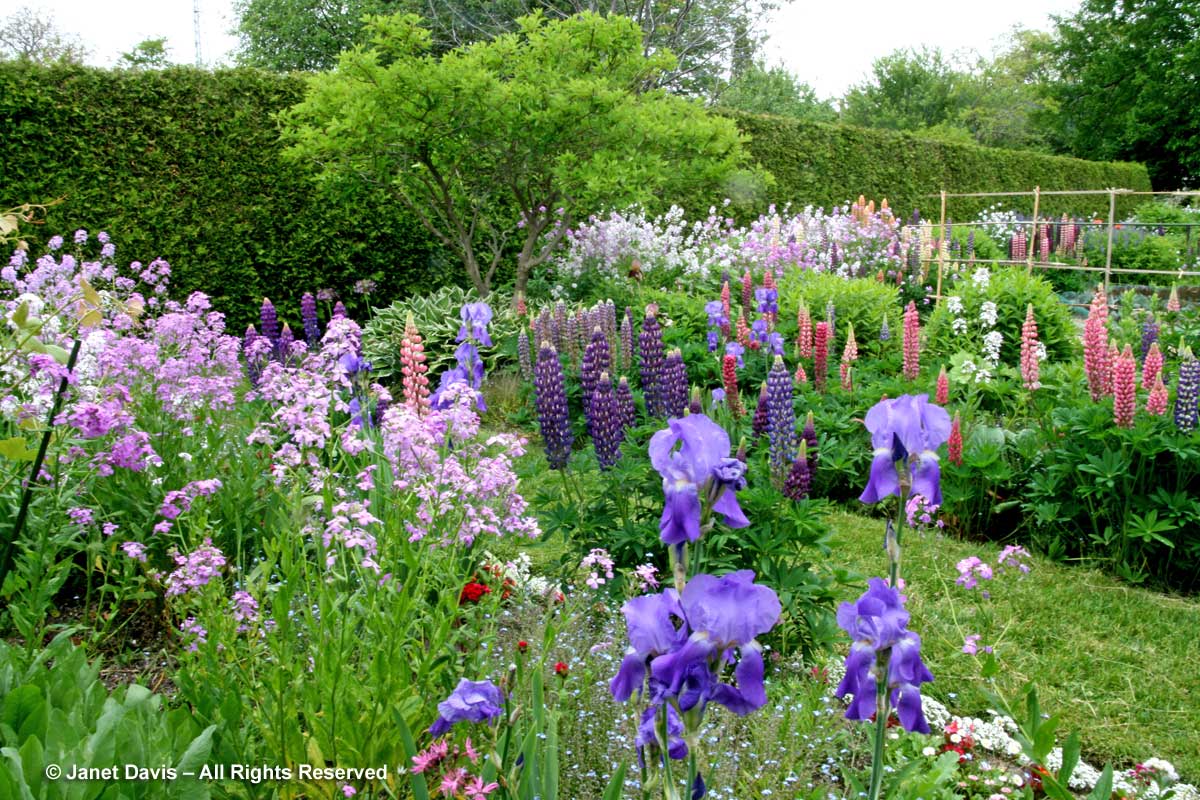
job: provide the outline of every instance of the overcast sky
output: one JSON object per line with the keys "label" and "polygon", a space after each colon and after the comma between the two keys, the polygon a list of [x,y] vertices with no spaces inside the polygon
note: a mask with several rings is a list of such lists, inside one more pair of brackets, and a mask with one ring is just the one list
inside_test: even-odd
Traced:
{"label": "overcast sky", "polygon": [[[841,96],[850,85],[863,81],[872,61],[901,47],[938,46],[948,53],[967,51],[990,53],[1001,38],[1016,25],[1046,30],[1050,27],[1050,15],[1070,13],[1079,7],[1079,0],[1009,0],[1002,2],[971,0],[926,0],[920,3],[906,3],[901,0],[852,0],[848,2],[795,0],[780,10],[766,27],[771,36],[766,49],[769,64],[781,64],[814,87],[822,98]],[[194,61],[193,0],[0,0],[0,17],[6,17],[24,5],[51,13],[62,31],[79,35],[90,52],[89,63],[112,66],[120,54],[144,39],[166,36],[171,61],[190,64]],[[237,39],[229,31],[234,27],[233,0],[200,0],[201,56],[207,65],[228,63]]]}

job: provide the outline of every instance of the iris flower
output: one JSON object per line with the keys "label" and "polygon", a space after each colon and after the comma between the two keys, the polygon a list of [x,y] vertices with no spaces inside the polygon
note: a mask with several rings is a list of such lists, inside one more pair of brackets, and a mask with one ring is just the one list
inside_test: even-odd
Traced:
{"label": "iris flower", "polygon": [[460,310],[460,317],[462,321],[456,340],[460,343],[469,337],[474,339],[484,346],[491,347],[493,343],[488,332],[488,326],[493,316],[493,311],[486,302],[464,304]]}
{"label": "iris flower", "polygon": [[503,699],[500,689],[488,680],[474,682],[463,678],[447,699],[438,704],[439,717],[430,728],[429,732],[436,737],[448,732],[455,723],[462,722],[490,722],[502,713]]}
{"label": "iris flower", "polygon": [[854,720],[869,720],[875,711],[877,685],[874,669],[880,653],[887,653],[887,683],[892,707],[896,708],[902,726],[909,731],[930,733],[922,712],[920,684],[933,681],[933,677],[920,658],[920,637],[906,628],[910,616],[903,606],[899,593],[879,577],[869,580],[868,591],[854,603],[842,603],[837,612],[838,625],[854,640],[846,660],[846,673],[836,692],[839,698],[851,693],[854,697],[846,712],[846,718]]}
{"label": "iris flower", "polygon": [[727,476],[730,468],[730,440],[724,429],[702,414],[693,414],[683,418],[669,420],[669,427],[654,434],[649,445],[650,462],[663,478],[665,501],[660,526],[662,541],[670,545],[697,541],[701,534],[701,493],[707,497],[712,511],[721,515],[726,524],[737,529],[750,524],[738,504],[736,496],[739,480],[731,481],[717,478],[716,472],[719,468]]}
{"label": "iris flower", "polygon": [[911,493],[920,494],[935,505],[941,505],[940,474],[936,449],[949,438],[951,421],[947,412],[939,406],[929,403],[927,393],[918,396],[907,395],[880,401],[866,415],[865,423],[871,434],[874,454],[867,486],[859,499],[865,504],[875,503],[888,496],[901,494],[898,467],[909,469],[912,475]]}

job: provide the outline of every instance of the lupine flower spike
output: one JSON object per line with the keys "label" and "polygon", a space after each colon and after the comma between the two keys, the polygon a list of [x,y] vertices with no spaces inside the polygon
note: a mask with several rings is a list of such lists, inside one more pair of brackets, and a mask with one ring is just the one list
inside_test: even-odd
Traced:
{"label": "lupine flower spike", "polygon": [[1189,347],[1184,347],[1181,351],[1181,359],[1176,394],[1174,417],[1177,429],[1186,432],[1194,431],[1198,423],[1198,400],[1200,400],[1200,360],[1195,359]]}
{"label": "lupine flower spike", "polygon": [[732,415],[736,418],[743,416],[745,412],[741,402],[738,387],[736,368],[737,368],[737,356],[728,352],[723,356],[722,367],[722,375],[725,394],[725,401]]}
{"label": "lupine flower spike", "polygon": [[620,459],[620,448],[625,436],[625,431],[619,399],[614,392],[609,374],[606,370],[598,376],[591,404],[593,443],[599,465],[602,470],[610,469]]}
{"label": "lupine flower spike", "polygon": [[743,314],[750,313],[752,309],[753,295],[753,280],[750,271],[746,270],[742,279],[742,308]]}
{"label": "lupine flower spike", "polygon": [[760,391],[755,412],[752,419],[752,433],[756,438],[761,436],[766,433],[768,426],[768,416],[767,385],[764,381],[760,386]]}
{"label": "lupine flower spike", "polygon": [[920,336],[919,316],[915,302],[910,301],[904,313],[903,340],[903,375],[905,379],[911,381],[916,380],[919,374]]}
{"label": "lupine flower spike", "polygon": [[549,343],[543,343],[537,359],[534,382],[536,403],[540,429],[550,469],[564,469],[569,459],[573,439],[569,417],[561,364],[557,352]]}
{"label": "lupine flower spike", "polygon": [[797,343],[799,350],[799,354],[801,358],[810,358],[813,354],[813,326],[810,312],[806,306],[800,306],[798,313],[798,336]]}
{"label": "lupine flower spike", "polygon": [[1170,293],[1168,301],[1167,300],[1166,310],[1171,313],[1178,313],[1181,308],[1177,286],[1173,283]]}
{"label": "lupine flower spike", "polygon": [[665,356],[663,350],[661,328],[652,309],[648,307],[639,339],[640,367],[643,394],[646,405],[647,414],[652,417],[660,417],[664,415],[663,378]]}
{"label": "lupine flower spike", "polygon": [[1025,320],[1022,327],[1022,333],[1020,357],[1020,369],[1024,387],[1031,392],[1040,388],[1040,364],[1038,348],[1038,331],[1032,304],[1028,304]]}
{"label": "lupine flower spike", "polygon": [[1146,412],[1155,416],[1163,416],[1166,412],[1169,398],[1167,389],[1164,383],[1160,372],[1156,374],[1153,380],[1152,386],[1146,402]]}
{"label": "lupine flower spike", "polygon": [[847,391],[852,391],[851,367],[853,363],[858,357],[858,349],[853,326],[851,323],[848,327],[848,335],[840,365],[841,384],[843,389]]}
{"label": "lupine flower spike", "polygon": [[321,333],[317,309],[317,301],[311,293],[306,292],[301,299],[301,316],[305,338],[310,350],[314,350],[320,345]]}
{"label": "lupine flower spike", "polygon": [[944,364],[940,370],[936,383],[935,394],[935,402],[940,405],[945,406],[949,400],[949,384],[948,377]]}
{"label": "lupine flower spike", "polygon": [[793,463],[785,482],[783,492],[785,496],[794,501],[798,501],[808,498],[811,490],[812,476],[806,442],[801,440],[799,454]]}
{"label": "lupine flower spike", "polygon": [[1142,376],[1142,383],[1143,387],[1148,387],[1153,386],[1156,377],[1161,374],[1163,363],[1163,357],[1157,341],[1151,343],[1143,361]]}
{"label": "lupine flower spike", "polygon": [[828,374],[828,355],[830,330],[827,322],[820,322],[815,325],[814,338],[814,385],[818,392],[824,393]]}
{"label": "lupine flower spike", "polygon": [[780,356],[775,356],[773,364],[768,374],[767,389],[767,429],[772,472],[781,479],[795,457],[796,439],[793,393],[791,378]]}
{"label": "lupine flower spike", "polygon": [[[430,407],[426,358],[423,348],[423,342],[411,311],[407,316],[405,329],[401,344],[400,353],[403,393],[405,405],[417,413],[422,415],[428,411]],[[528,339],[524,340],[525,349],[524,368],[529,366]]]}
{"label": "lupine flower spike", "polygon": [[952,422],[950,434],[948,440],[948,455],[950,462],[956,466],[962,466],[963,462],[963,438],[959,413],[957,411]]}
{"label": "lupine flower spike", "polygon": [[1136,406],[1135,389],[1136,364],[1130,346],[1126,345],[1123,352],[1119,355],[1115,361],[1113,372],[1114,376],[1114,424],[1123,428],[1129,428],[1133,426],[1134,416]]}
{"label": "lupine flower spike", "polygon": [[884,342],[889,341],[891,336],[887,315],[884,314],[879,334],[879,341]]}
{"label": "lupine flower spike", "polygon": [[1084,325],[1083,342],[1085,371],[1092,400],[1097,401],[1106,394],[1105,389],[1108,356],[1107,301],[1102,285],[1099,285],[1089,306],[1089,313]]}

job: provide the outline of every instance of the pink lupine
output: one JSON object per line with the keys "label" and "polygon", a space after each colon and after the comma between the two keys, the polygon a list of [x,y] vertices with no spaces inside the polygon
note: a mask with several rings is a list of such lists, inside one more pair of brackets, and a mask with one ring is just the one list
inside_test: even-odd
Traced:
{"label": "pink lupine", "polygon": [[1143,363],[1142,372],[1142,383],[1143,387],[1152,386],[1156,377],[1161,373],[1163,364],[1163,357],[1157,342],[1152,342],[1147,352]]}
{"label": "pink lupine", "polygon": [[730,288],[728,280],[722,283],[720,299],[722,306],[722,317],[723,321],[720,327],[721,332],[724,338],[728,340],[730,336],[732,315],[731,314],[731,305]]}
{"label": "pink lupine", "polygon": [[1084,326],[1083,341],[1085,371],[1092,400],[1097,401],[1107,394],[1105,390],[1108,355],[1107,300],[1102,286],[1098,286],[1090,306],[1088,316]]}
{"label": "pink lupine", "polygon": [[814,384],[818,392],[824,392],[828,373],[829,326],[827,322],[822,321],[816,324],[814,335]]}
{"label": "pink lupine", "polygon": [[1136,365],[1130,345],[1126,345],[1123,352],[1118,355],[1113,366],[1114,398],[1114,422],[1118,427],[1129,428],[1133,426],[1134,414],[1136,406],[1135,392],[1136,388]]}
{"label": "pink lupine", "polygon": [[839,368],[842,388],[847,391],[852,391],[853,387],[852,379],[851,375],[853,362],[858,359],[858,349],[852,324],[849,327],[848,337],[843,351],[842,360]]}
{"label": "pink lupine", "polygon": [[802,363],[798,363],[796,372],[794,378],[796,385],[802,385],[808,383],[808,378]]}
{"label": "pink lupine", "polygon": [[908,380],[916,380],[919,373],[920,335],[919,317],[915,302],[910,301],[904,313],[903,328],[903,376]]}
{"label": "pink lupine", "polygon": [[753,349],[750,337],[750,330],[747,324],[744,310],[738,318],[736,328],[736,341],[744,348],[749,349]]}
{"label": "pink lupine", "polygon": [[404,404],[422,416],[430,410],[430,395],[426,373],[428,368],[423,347],[423,341],[414,320],[413,314],[409,312],[401,343],[400,354]]}
{"label": "pink lupine", "polygon": [[948,376],[944,365],[943,364],[937,378],[935,394],[935,402],[940,405],[947,405],[949,398],[949,387]]}
{"label": "pink lupine", "polygon": [[1156,416],[1161,416],[1165,414],[1168,406],[1168,390],[1164,383],[1160,372],[1154,376],[1153,384],[1146,402],[1146,411],[1150,414]]}
{"label": "pink lupine", "polygon": [[1110,396],[1114,394],[1115,388],[1115,365],[1117,360],[1120,356],[1120,352],[1118,346],[1115,342],[1110,342],[1108,353],[1105,363],[1104,384],[1104,390],[1105,396]]}
{"label": "pink lupine", "polygon": [[810,312],[806,306],[800,306],[798,313],[798,337],[797,342],[800,357],[805,358],[810,358],[813,354],[813,327]]}
{"label": "pink lupine", "polygon": [[1024,386],[1028,390],[1032,391],[1040,388],[1040,366],[1038,354],[1038,331],[1032,304],[1028,304],[1027,315],[1022,327],[1022,338],[1020,358],[1020,368]]}
{"label": "pink lupine", "polygon": [[1172,285],[1171,291],[1167,303],[1166,308],[1167,312],[1176,313],[1181,310],[1181,306],[1176,285]]}
{"label": "pink lupine", "polygon": [[753,296],[753,281],[751,273],[748,269],[744,273],[742,280],[742,305],[744,313],[752,308]]}
{"label": "pink lupine", "polygon": [[961,427],[960,415],[956,412],[952,422],[951,430],[948,440],[948,453],[949,461],[956,466],[961,466],[963,463],[963,437]]}

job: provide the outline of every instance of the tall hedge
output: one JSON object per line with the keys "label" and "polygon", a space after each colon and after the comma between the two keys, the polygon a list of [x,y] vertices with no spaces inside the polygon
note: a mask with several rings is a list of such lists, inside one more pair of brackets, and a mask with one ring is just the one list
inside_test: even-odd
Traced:
{"label": "tall hedge", "polygon": [[160,71],[111,71],[70,66],[48,68],[6,62],[0,65],[0,207],[64,197],[64,201],[50,210],[45,227],[22,231],[33,241],[80,228],[111,233],[120,258],[148,261],[160,256],[172,264],[175,295],[203,289],[238,327],[253,319],[262,296],[271,296],[286,317],[297,318],[299,294],[330,286],[357,312],[365,312],[366,301],[352,290],[357,279],[377,280],[377,302],[458,279],[457,265],[438,258],[423,229],[378,191],[336,196],[317,190],[302,168],[281,159],[273,113],[301,99],[304,87],[299,78],[246,69],[209,72],[183,66]]}
{"label": "tall hedge", "polygon": [[[830,207],[863,194],[878,201],[885,196],[896,213],[906,215],[919,208],[923,217],[936,219],[940,213],[940,199],[928,197],[944,189],[950,193],[1032,191],[1036,185],[1045,190],[1066,190],[1122,188],[1148,192],[1151,187],[1147,171],[1142,164],[1097,162],[919,138],[907,133],[733,113],[741,131],[753,137],[748,147],[754,158],[774,175],[776,183],[771,192],[772,202]],[[1071,197],[1043,197],[1040,208],[1056,214],[1066,212],[1076,215],[1107,214],[1107,196],[1079,196]],[[1023,198],[958,198],[948,200],[948,215],[957,220],[971,219],[982,209],[996,202],[1030,213],[1033,197]],[[1118,214],[1130,213],[1140,199],[1118,197]]]}
{"label": "tall hedge", "polygon": [[[301,99],[305,86],[299,77],[246,69],[209,72],[181,66],[159,71],[116,71],[70,66],[45,67],[0,62],[0,208],[64,197],[49,213],[45,227],[26,232],[33,241],[80,228],[108,231],[117,243],[119,257],[148,261],[161,256],[173,265],[176,294],[206,290],[238,327],[251,320],[263,295],[271,297],[294,320],[299,296],[305,291],[333,287],[358,314],[367,309],[351,287],[362,277],[379,282],[373,305],[461,280],[461,269],[382,189],[336,194],[315,187],[304,167],[282,161],[273,114]],[[921,197],[945,187],[954,191],[1047,188],[1150,188],[1145,168],[1132,164],[1106,164],[918,139],[910,135],[747,115],[734,115],[742,130],[751,135],[750,154],[776,177],[770,201],[830,206],[861,194],[888,198],[896,212],[907,215],[914,206],[936,214],[936,201]],[[1048,202],[1050,209],[1086,214],[1104,209],[1103,197]],[[986,203],[958,200],[950,209],[954,219],[967,219]]]}

